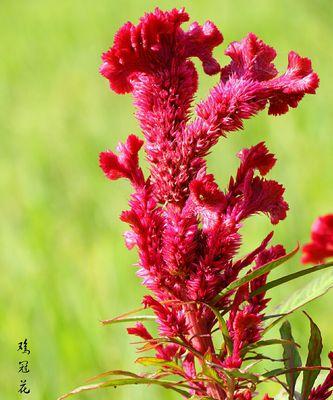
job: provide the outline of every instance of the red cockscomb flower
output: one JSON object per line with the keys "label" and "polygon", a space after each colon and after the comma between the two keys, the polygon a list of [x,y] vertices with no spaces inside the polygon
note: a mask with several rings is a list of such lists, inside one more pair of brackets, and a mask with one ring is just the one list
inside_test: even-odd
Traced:
{"label": "red cockscomb flower", "polygon": [[[116,34],[113,46],[102,56],[101,74],[108,79],[111,89],[118,93],[132,93],[138,119],[145,138],[145,149],[151,175],[145,179],[138,163],[138,154],[143,142],[132,134],[125,143],[118,146],[119,156],[109,151],[100,154],[100,165],[108,179],[129,178],[135,190],[130,202],[130,210],[122,213],[121,219],[130,225],[131,230],[125,234],[127,248],[138,247],[140,261],[138,274],[154,296],[145,296],[144,304],[155,312],[160,335],[170,339],[179,338],[203,356],[211,354],[216,364],[228,368],[241,367],[243,347],[260,340],[264,310],[268,301],[264,293],[254,296],[250,295],[266,282],[267,274],[238,289],[232,301],[229,295],[214,304],[218,311],[230,305],[230,314],[227,323],[233,350],[228,356],[224,350],[217,357],[212,338],[212,330],[216,317],[206,303],[211,301],[247,267],[254,263],[252,270],[286,254],[282,246],[267,247],[272,235],[268,236],[259,247],[243,259],[236,259],[242,240],[240,230],[242,223],[250,216],[260,213],[267,215],[273,225],[285,218],[289,207],[283,197],[285,188],[277,182],[266,178],[276,161],[263,142],[239,152],[240,165],[235,177],[231,177],[227,188],[222,191],[212,175],[207,173],[205,157],[220,137],[243,127],[243,122],[268,106],[268,114],[284,114],[291,107],[296,107],[305,94],[314,92],[318,85],[318,77],[312,70],[310,61],[290,51],[286,73],[279,76],[273,63],[276,51],[251,33],[241,41],[231,43],[225,52],[231,62],[222,68],[212,55],[213,49],[221,43],[224,37],[210,20],[201,26],[195,22],[186,31],[180,26],[190,18],[183,9],[164,12],[158,9],[145,15],[136,26],[128,22]],[[200,58],[205,74],[220,74],[220,80],[207,97],[195,107],[195,118],[190,122],[192,102],[197,89],[198,75],[192,57]],[[193,356],[189,352],[185,358],[177,345],[168,350],[156,341],[157,358],[173,359],[182,364],[187,378],[196,379],[196,373]],[[200,382],[191,382],[192,394],[202,397],[225,398],[223,390],[214,385],[206,385]],[[153,339],[141,323],[128,331],[149,341]],[[238,387],[235,391],[235,399],[252,399],[252,391]]]}
{"label": "red cockscomb flower", "polygon": [[302,263],[320,263],[324,262],[328,258],[333,257],[333,214],[328,214],[318,218],[312,226],[311,233],[311,241],[303,247]]}
{"label": "red cockscomb flower", "polygon": [[[155,373],[140,376],[126,371],[109,371],[105,375],[125,375],[126,379],[81,387],[72,393],[104,386],[133,383],[153,383],[175,390],[186,398],[224,400],[250,400],[256,396],[256,385],[267,379],[249,371],[252,360],[280,361],[261,354],[260,346],[278,343],[288,347],[282,361],[289,362],[285,355],[296,351],[291,340],[262,341],[266,320],[280,315],[265,315],[268,299],[266,292],[284,280],[267,281],[270,271],[291,257],[281,245],[270,245],[273,233],[258,241],[258,245],[246,255],[241,255],[243,240],[241,228],[247,219],[257,214],[264,214],[274,226],[285,219],[289,208],[284,198],[285,189],[281,184],[267,177],[277,161],[264,142],[238,151],[239,167],[223,189],[208,171],[205,158],[220,138],[243,127],[243,122],[266,108],[271,115],[280,115],[297,106],[305,94],[315,93],[319,80],[309,61],[293,51],[289,53],[286,71],[280,75],[273,63],[276,51],[251,32],[242,40],[230,44],[224,52],[231,62],[221,68],[213,53],[214,49],[223,42],[223,36],[210,20],[202,25],[194,22],[186,30],[182,25],[190,19],[184,9],[163,11],[157,8],[154,12],[145,14],[136,26],[129,21],[116,33],[113,45],[102,56],[101,74],[108,80],[110,88],[117,93],[131,93],[144,140],[132,135],[117,146],[117,154],[109,150],[100,154],[100,166],[108,179],[127,178],[134,188],[128,207],[119,217],[131,227],[124,235],[127,249],[137,248],[139,257],[137,273],[149,292],[143,299],[144,307],[155,315],[135,317],[120,316],[112,322],[154,319],[158,326],[156,338],[140,321],[128,329],[128,334],[136,336],[144,343],[138,351],[153,350],[155,357],[140,357],[137,361],[145,365],[159,367]],[[320,261],[333,254],[333,216],[324,216],[313,227],[311,243],[304,247],[303,262]],[[193,102],[198,86],[198,72],[192,58],[199,59],[206,75],[218,74],[219,79],[206,98],[193,107]],[[332,370],[322,385],[312,390],[314,379],[310,372],[305,390],[310,400],[324,400],[331,394]],[[295,386],[288,369],[284,371],[289,388],[276,377],[282,373],[276,368],[271,376],[293,396]],[[306,372],[319,369],[320,354],[308,356]],[[144,144],[149,173],[145,176],[139,164],[139,151]],[[222,346],[213,335],[217,330],[223,338]],[[311,319],[311,336],[316,331]],[[321,340],[317,338],[317,349],[321,349]],[[273,400],[266,394],[262,400]],[[168,380],[169,375],[179,379]],[[292,367],[297,357],[291,360]]]}

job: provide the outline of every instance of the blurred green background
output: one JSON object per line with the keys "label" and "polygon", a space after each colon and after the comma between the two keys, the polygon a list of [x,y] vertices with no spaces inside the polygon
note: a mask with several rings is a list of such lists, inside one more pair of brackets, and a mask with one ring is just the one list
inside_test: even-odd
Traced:
{"label": "blurred green background", "polygon": [[[321,85],[316,96],[307,96],[297,109],[279,118],[269,117],[264,113],[246,123],[245,133],[232,133],[227,140],[221,140],[209,157],[209,166],[222,186],[238,164],[234,154],[243,147],[255,144],[264,139],[279,161],[271,175],[285,185],[290,208],[288,219],[276,227],[275,243],[282,242],[289,249],[308,240],[310,225],[317,215],[333,211],[332,162],[333,97],[332,93],[333,9],[331,0],[258,0],[254,1],[228,0],[205,1],[81,0],[0,0],[1,59],[0,64],[0,177],[1,187],[0,258],[2,270],[0,296],[1,329],[0,384],[1,399],[50,400],[83,383],[86,378],[109,369],[134,369],[135,349],[123,326],[101,327],[99,321],[137,307],[144,292],[132,266],[136,259],[136,251],[128,252],[124,247],[122,234],[126,228],[117,218],[125,207],[131,190],[125,181],[107,182],[98,167],[98,152],[113,147],[130,133],[139,133],[129,96],[117,96],[109,91],[106,80],[99,77],[100,54],[112,44],[114,32],[127,20],[136,22],[141,15],[158,5],[162,8],[186,6],[192,20],[213,20],[224,34],[225,42],[215,53],[223,65],[228,60],[222,55],[226,45],[252,31],[278,50],[277,67],[285,69],[289,49],[310,57],[321,78]],[[81,399],[176,399],[175,395],[153,388],[135,387],[108,390],[77,396]],[[325,353],[333,347],[332,292],[306,308],[324,332]],[[17,393],[19,385],[17,341],[28,338],[31,351],[27,381],[32,393],[25,397]],[[244,226],[245,252],[257,244],[271,228],[265,217],[255,217]],[[308,322],[299,311],[293,318],[296,339],[306,348]],[[296,289],[298,282],[273,292],[274,305]],[[204,77],[199,70],[202,78],[198,98],[202,98],[218,77]],[[282,268],[290,271],[299,267],[299,256]]]}

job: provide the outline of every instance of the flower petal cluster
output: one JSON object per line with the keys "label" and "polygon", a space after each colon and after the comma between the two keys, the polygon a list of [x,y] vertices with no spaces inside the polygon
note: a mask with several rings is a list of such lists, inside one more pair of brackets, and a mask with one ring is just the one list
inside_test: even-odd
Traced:
{"label": "flower petal cluster", "polygon": [[[269,106],[268,110],[270,114],[285,114],[290,107],[296,107],[305,94],[314,92],[318,85],[318,76],[312,70],[310,61],[293,52],[289,53],[287,71],[279,77],[273,62],[276,55],[275,51],[251,33],[241,41],[232,43],[226,50],[226,55],[231,58],[231,62],[221,69],[212,55],[213,49],[221,43],[224,38],[212,22],[207,22],[202,26],[194,22],[185,32],[181,27],[182,23],[189,20],[189,16],[183,9],[166,12],[157,9],[152,13],[146,14],[136,26],[128,22],[116,34],[113,46],[102,55],[103,63],[99,72],[108,79],[111,88],[118,93],[132,92],[136,109],[136,114],[145,137],[147,158],[151,165],[151,182],[155,185],[154,196],[161,202],[183,203],[189,195],[189,185],[205,164],[203,158],[220,137],[243,127],[243,121]],[[207,74],[220,73],[220,81],[211,91],[208,97],[196,107],[194,120],[189,122],[192,101],[198,87],[198,74],[190,58],[199,57]]]}
{"label": "flower petal cluster", "polygon": [[310,242],[306,244],[303,249],[302,263],[320,263],[324,262],[328,258],[333,257],[333,214],[327,214],[316,219],[312,226],[311,233],[311,238]]}
{"label": "flower petal cluster", "polygon": [[[151,293],[144,298],[144,305],[152,309],[156,316],[160,336],[169,340],[168,344],[158,342],[141,323],[128,330],[129,334],[135,335],[149,342],[155,349],[157,358],[176,361],[183,369],[179,374],[188,381],[195,396],[225,399],[226,394],[222,389],[198,379],[195,353],[203,364],[208,356],[217,367],[216,374],[223,380],[218,368],[238,368],[242,365],[244,348],[260,339],[265,308],[269,300],[264,292],[252,296],[255,291],[266,283],[267,273],[219,299],[219,293],[238,278],[284,255],[285,251],[281,245],[269,246],[272,236],[272,232],[251,252],[241,258],[238,253],[243,241],[241,228],[246,219],[256,214],[265,214],[274,225],[285,219],[288,210],[283,185],[266,177],[277,161],[263,142],[238,152],[239,167],[223,190],[212,175],[207,172],[205,157],[220,137],[244,127],[242,122],[268,107],[268,114],[280,115],[297,106],[304,95],[315,93],[319,80],[308,59],[290,51],[286,72],[280,75],[273,63],[276,56],[275,50],[251,33],[241,41],[230,43],[225,53],[230,59],[230,63],[222,68],[212,54],[215,47],[222,43],[223,36],[212,22],[208,21],[202,26],[195,22],[185,31],[181,25],[190,19],[184,9],[167,11],[156,10],[142,17],[137,25],[128,22],[116,33],[113,46],[102,55],[101,74],[108,79],[111,89],[117,93],[132,93],[136,114],[145,139],[144,146],[150,174],[146,179],[139,165],[139,153],[144,142],[134,135],[130,135],[125,143],[120,143],[116,153],[109,150],[100,154],[100,166],[108,179],[128,178],[134,190],[129,203],[130,209],[121,213],[121,220],[129,224],[130,230],[124,234],[127,248],[137,247],[139,255],[138,274]],[[220,74],[220,80],[205,99],[192,110],[192,102],[198,86],[198,74],[191,58],[199,58],[206,74]],[[230,313],[226,322],[231,348],[217,352],[211,335],[217,317],[212,308],[218,311],[229,309]],[[255,395],[240,384],[234,387],[235,398],[249,400]]]}

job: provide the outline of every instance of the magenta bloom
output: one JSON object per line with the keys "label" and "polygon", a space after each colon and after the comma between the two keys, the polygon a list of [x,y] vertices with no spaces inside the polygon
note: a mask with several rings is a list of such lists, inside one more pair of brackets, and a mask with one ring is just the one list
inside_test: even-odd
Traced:
{"label": "magenta bloom", "polygon": [[[151,166],[151,175],[150,182],[154,189],[154,198],[160,203],[169,202],[183,205],[189,194],[189,185],[205,165],[204,157],[221,136],[226,136],[227,132],[243,128],[243,119],[248,119],[269,105],[269,114],[285,114],[290,107],[296,107],[306,93],[314,93],[318,85],[318,77],[312,70],[310,61],[293,52],[289,52],[287,72],[279,76],[273,62],[276,55],[275,50],[250,33],[243,41],[231,43],[225,52],[231,59],[231,63],[220,70],[219,64],[212,56],[212,50],[223,41],[223,37],[213,23],[207,22],[202,26],[194,22],[186,32],[181,28],[181,24],[190,18],[184,10],[174,10],[166,12],[156,9],[154,13],[144,15],[137,26],[128,22],[116,34],[113,47],[102,55],[103,62],[100,71],[109,81],[111,89],[118,93],[132,92],[137,110],[136,114],[146,139],[146,153]],[[189,123],[192,101],[197,89],[198,75],[191,57],[196,57],[201,60],[205,72],[209,74],[221,73],[220,81],[212,90],[208,98],[200,103],[195,110],[196,118]]]}
{"label": "magenta bloom", "polygon": [[[131,230],[125,233],[126,246],[130,249],[136,246],[139,254],[139,275],[152,294],[145,296],[143,303],[154,311],[158,323],[160,336],[174,341],[166,345],[155,340],[141,322],[127,332],[149,342],[155,347],[157,359],[175,360],[180,367],[177,373],[190,383],[192,393],[199,397],[226,399],[226,392],[217,385],[206,383],[198,377],[194,353],[202,364],[205,357],[211,357],[218,379],[225,379],[219,369],[242,367],[244,348],[260,339],[265,308],[269,300],[264,292],[254,295],[255,291],[266,283],[267,273],[240,287],[231,294],[218,298],[219,293],[244,272],[248,273],[286,254],[282,245],[268,246],[273,234],[268,234],[251,253],[244,257],[237,256],[242,242],[241,227],[246,219],[256,214],[265,214],[274,225],[287,217],[288,205],[284,199],[283,185],[266,177],[277,160],[262,142],[238,153],[239,167],[225,188],[221,189],[213,176],[207,172],[205,157],[222,135],[244,128],[242,122],[268,107],[268,114],[280,115],[297,106],[305,94],[314,94],[319,82],[317,74],[312,71],[310,60],[290,51],[286,71],[280,76],[273,63],[277,52],[251,33],[241,41],[230,43],[225,53],[231,59],[229,64],[221,68],[212,54],[214,48],[222,43],[223,36],[212,22],[207,22],[202,26],[195,22],[185,31],[180,26],[190,18],[183,9],[166,12],[157,9],[152,13],[146,14],[137,25],[127,22],[116,34],[113,45],[102,57],[101,74],[108,79],[111,89],[117,93],[132,93],[137,116],[144,136],[144,146],[151,173],[145,178],[139,164],[138,154],[143,143],[136,135],[130,135],[125,143],[118,146],[117,154],[109,150],[100,154],[100,165],[108,179],[128,178],[134,188],[129,210],[122,213],[121,220],[129,224]],[[192,110],[192,102],[198,86],[198,76],[192,57],[198,57],[206,74],[220,74],[220,80],[205,99]],[[230,348],[216,349],[212,339],[212,330],[217,318],[208,303],[217,310],[230,310],[226,324],[231,343]],[[234,388],[234,399],[250,400],[254,393],[238,382]],[[325,244],[327,251],[332,244],[332,240]],[[328,226],[332,230],[332,216]],[[174,339],[180,340],[185,346],[180,345]],[[191,347],[195,353],[187,351]]]}
{"label": "magenta bloom", "polygon": [[314,223],[311,230],[311,241],[303,247],[302,263],[320,263],[324,262],[328,258],[333,257],[333,214],[328,214],[318,218]]}

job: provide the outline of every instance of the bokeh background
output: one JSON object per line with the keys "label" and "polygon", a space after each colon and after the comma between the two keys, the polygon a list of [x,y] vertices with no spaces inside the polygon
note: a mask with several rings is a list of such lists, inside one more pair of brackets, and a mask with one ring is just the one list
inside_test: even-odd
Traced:
{"label": "bokeh background", "polygon": [[[196,1],[92,0],[0,0],[0,132],[1,136],[0,157],[1,209],[0,234],[1,250],[0,327],[0,398],[8,400],[23,398],[17,392],[19,385],[17,342],[27,337],[31,349],[30,366],[27,382],[32,392],[25,399],[51,400],[83,383],[86,378],[110,369],[141,369],[132,364],[137,356],[123,325],[102,327],[98,321],[137,307],[144,292],[135,273],[136,253],[125,250],[122,237],[125,227],[117,217],[126,206],[131,189],[125,181],[107,182],[98,167],[98,152],[113,147],[130,133],[139,133],[129,96],[117,96],[109,91],[107,82],[99,76],[100,53],[112,44],[114,32],[127,20],[136,21],[145,12],[155,7],[168,8],[185,5],[193,21],[213,20],[224,34],[225,42],[215,53],[222,64],[228,62],[223,52],[227,43],[241,38],[251,30],[278,50],[277,66],[283,70],[286,66],[288,50],[292,49],[311,58],[322,80],[317,96],[307,96],[297,109],[280,118],[270,117],[265,113],[245,123],[245,132],[230,134],[228,140],[221,140],[209,157],[209,167],[223,186],[237,165],[235,154],[243,147],[255,144],[263,139],[280,160],[270,176],[284,183],[290,207],[289,217],[275,228],[275,243],[282,242],[289,249],[308,240],[310,225],[317,215],[333,211],[332,160],[333,95],[332,70],[333,38],[333,9],[331,0],[258,0],[254,1],[228,0]],[[135,386],[79,395],[79,399],[177,399],[175,395],[163,390]],[[332,292],[305,308],[324,331],[325,353],[333,347]],[[265,217],[257,217],[246,223],[244,252],[257,245],[271,228]],[[299,311],[293,318],[296,339],[303,347],[304,357],[308,333],[308,321]],[[291,294],[304,280],[274,291],[272,306]],[[203,98],[218,77],[204,77],[200,69],[201,81],[197,99]],[[290,272],[299,267],[299,255],[283,267]],[[272,355],[282,350],[272,348]]]}

